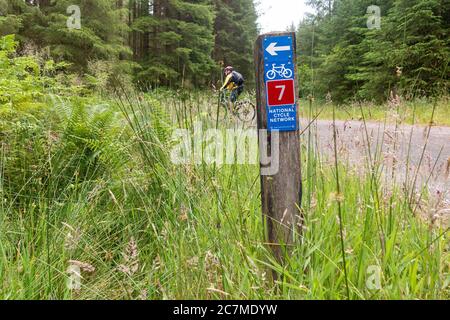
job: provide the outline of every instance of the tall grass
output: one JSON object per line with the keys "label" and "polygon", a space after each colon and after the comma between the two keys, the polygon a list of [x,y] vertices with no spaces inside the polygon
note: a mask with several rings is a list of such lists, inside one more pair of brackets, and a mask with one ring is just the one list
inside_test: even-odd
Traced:
{"label": "tall grass", "polygon": [[[365,170],[359,170],[340,159],[339,132],[336,131],[335,158],[325,155],[319,147],[317,129],[314,119],[320,108],[311,101],[308,114],[311,123],[302,136],[302,160],[305,182],[303,212],[305,217],[303,237],[295,246],[284,265],[279,265],[265,243],[261,212],[259,184],[259,167],[255,165],[209,165],[205,163],[176,165],[170,161],[170,151],[174,143],[171,137],[173,128],[193,129],[194,123],[198,121],[213,129],[217,122],[215,97],[197,93],[132,94],[119,89],[118,97],[103,111],[72,101],[63,102],[70,112],[57,128],[52,128],[49,142],[36,161],[13,153],[36,136],[31,132],[8,133],[18,141],[2,139],[0,151],[0,297],[6,299],[333,299],[449,299],[450,263],[448,224],[444,221],[419,218],[427,215],[427,204],[432,203],[434,197],[424,193],[419,202],[391,178],[382,183],[380,146],[368,146],[364,151],[368,158]],[[79,266],[82,276],[80,289],[69,289],[67,268],[72,265]],[[219,129],[245,126],[230,119],[218,122]],[[23,172],[24,180],[13,180],[15,172]],[[280,275],[274,283],[269,275],[273,270]],[[61,102],[56,102],[53,111],[61,107]],[[49,129],[40,124],[42,133]],[[422,210],[423,216],[412,213]]]}
{"label": "tall grass", "polygon": [[[330,102],[318,101],[317,103],[320,107],[321,111],[318,115],[319,119],[324,119],[328,120],[333,118],[333,107],[336,112],[336,118],[340,120],[362,120],[361,109],[362,107],[365,113],[366,120],[371,121],[384,121],[388,114],[387,122],[394,123],[398,121],[409,123],[413,121],[417,124],[428,125],[431,119],[432,111],[431,105],[436,102],[427,98],[418,98],[410,101],[403,101],[399,106],[391,103],[377,104],[370,102],[361,102],[357,101],[340,105]],[[434,116],[433,125],[442,126],[450,126],[450,106],[449,97],[441,97],[436,103],[437,105],[436,112]],[[300,110],[302,117],[307,117],[308,109]]]}

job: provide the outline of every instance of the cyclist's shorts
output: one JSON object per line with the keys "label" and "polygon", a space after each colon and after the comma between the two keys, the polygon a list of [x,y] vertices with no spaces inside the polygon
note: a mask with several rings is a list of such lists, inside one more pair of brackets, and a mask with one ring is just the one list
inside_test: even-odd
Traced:
{"label": "cyclist's shorts", "polygon": [[243,93],[244,89],[244,85],[241,85],[232,91],[230,97],[231,102],[236,102],[238,97]]}

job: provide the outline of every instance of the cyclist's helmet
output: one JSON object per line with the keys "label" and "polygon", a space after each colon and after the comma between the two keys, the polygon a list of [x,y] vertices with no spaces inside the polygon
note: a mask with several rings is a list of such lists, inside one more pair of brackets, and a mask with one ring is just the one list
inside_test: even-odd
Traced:
{"label": "cyclist's helmet", "polygon": [[224,70],[226,74],[228,72],[233,72],[234,70],[235,69],[231,66],[227,66]]}

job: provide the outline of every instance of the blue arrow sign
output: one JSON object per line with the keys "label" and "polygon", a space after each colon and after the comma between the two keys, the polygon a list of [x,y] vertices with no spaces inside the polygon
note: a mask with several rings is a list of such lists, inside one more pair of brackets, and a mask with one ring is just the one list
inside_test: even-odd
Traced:
{"label": "blue arrow sign", "polygon": [[293,36],[267,36],[264,40],[263,44],[264,48],[264,74],[266,94],[267,126],[269,131],[277,130],[282,131],[293,131],[297,130],[297,107],[295,91],[295,84],[294,45]]}
{"label": "blue arrow sign", "polygon": [[293,40],[292,36],[274,36],[272,37],[266,37],[264,40],[264,47],[265,61],[292,61],[293,52],[294,52],[293,44]]}

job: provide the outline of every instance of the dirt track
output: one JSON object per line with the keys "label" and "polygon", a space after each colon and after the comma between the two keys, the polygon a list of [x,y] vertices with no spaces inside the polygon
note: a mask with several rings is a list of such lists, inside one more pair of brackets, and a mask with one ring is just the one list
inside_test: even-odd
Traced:
{"label": "dirt track", "polygon": [[[368,139],[370,143],[371,157],[374,158],[377,151],[379,161],[383,166],[384,177],[392,177],[393,169],[397,183],[404,184],[406,176],[410,182],[418,171],[416,188],[426,184],[432,193],[444,193],[446,200],[450,201],[450,181],[449,177],[450,145],[450,127],[432,127],[427,140],[428,127],[420,126],[403,125],[397,128],[393,125],[376,122],[367,122],[366,130],[363,122],[355,121],[335,121],[338,134],[338,148],[340,161],[345,161],[360,168],[367,167],[368,151]],[[316,139],[319,150],[332,160],[334,151],[332,121],[324,120],[319,120],[311,129],[311,133]],[[308,130],[302,136],[303,140],[308,138]],[[302,120],[302,128],[306,128],[307,121]],[[425,151],[422,158],[424,147]],[[393,181],[388,179],[385,181]]]}

